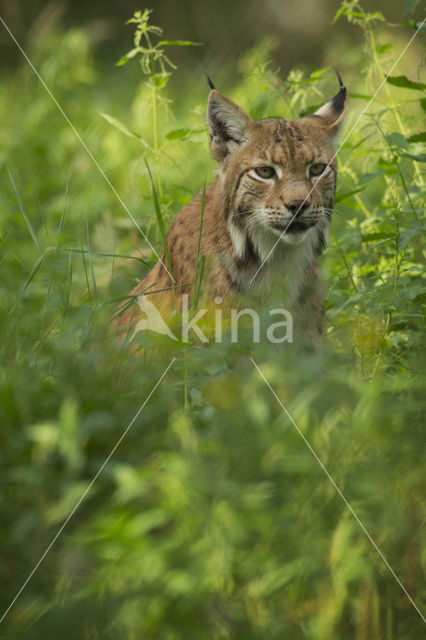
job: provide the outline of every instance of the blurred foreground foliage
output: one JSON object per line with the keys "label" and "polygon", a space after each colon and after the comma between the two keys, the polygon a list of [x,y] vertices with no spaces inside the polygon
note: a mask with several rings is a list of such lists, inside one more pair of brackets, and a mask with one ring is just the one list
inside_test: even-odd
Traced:
{"label": "blurred foreground foliage", "polygon": [[[424,399],[422,319],[422,188],[424,86],[414,70],[410,78],[396,71],[339,151],[340,179],[330,244],[324,262],[328,285],[328,333],[323,352],[309,356],[265,344],[173,345],[176,359],[1,625],[1,638],[157,638],[163,640],[195,638],[409,640],[420,638],[424,623],[359,526],[248,357],[248,351],[418,605],[424,600],[424,454],[422,450]],[[2,606],[5,610],[170,363],[170,344],[159,340],[153,357],[142,360],[127,355],[107,334],[114,305],[156,260],[140,233],[27,65],[14,76],[5,78],[0,93],[1,140],[0,151],[2,369],[0,379],[0,427],[3,489],[0,503]],[[214,165],[207,152],[203,105],[188,92],[174,99],[149,78],[120,92],[101,93],[85,31],[54,32],[33,44],[32,60],[150,241],[161,250],[161,236],[145,160],[151,165],[165,226],[213,175]],[[298,116],[324,101],[335,86],[325,67],[308,74],[295,68],[283,82],[268,60],[275,43],[266,38],[240,60],[240,81],[230,96],[257,118]],[[337,18],[353,20],[365,35],[365,47],[346,54],[357,73],[345,79],[354,98],[346,128],[349,132],[412,32],[396,43],[381,14],[365,14],[354,2],[345,2]]]}

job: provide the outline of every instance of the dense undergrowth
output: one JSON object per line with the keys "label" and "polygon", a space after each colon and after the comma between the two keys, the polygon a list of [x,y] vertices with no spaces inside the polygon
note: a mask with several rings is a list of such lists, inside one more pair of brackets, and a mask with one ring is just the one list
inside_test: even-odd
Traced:
{"label": "dense undergrowth", "polygon": [[[364,34],[364,46],[341,54],[352,99],[339,156],[340,177],[330,243],[322,261],[327,284],[327,336],[321,353],[308,355],[248,344],[173,345],[175,360],[1,625],[1,638],[189,638],[410,640],[421,637],[424,622],[251,361],[250,354],[421,611],[424,598],[424,455],[421,448],[424,411],[422,233],[423,114],[425,107],[417,45],[413,45],[358,123],[358,118],[413,33],[413,24],[404,30],[386,25],[380,14],[364,14],[354,2],[344,2],[339,20],[348,19]],[[170,347],[164,339],[156,344],[155,357],[140,360],[126,353],[108,334],[109,319],[117,303],[156,260],[134,220],[160,252],[163,226],[214,176],[205,130],[204,111],[207,87],[171,96],[167,83],[172,67],[145,66],[137,84],[105,90],[91,58],[89,37],[83,30],[55,31],[32,42],[31,59],[129,209],[124,208],[26,63],[12,76],[4,77],[0,91],[0,149],[1,263],[0,298],[1,330],[0,423],[2,473],[1,548],[2,606],[5,610],[170,363]],[[270,61],[276,43],[265,39],[243,57],[230,96],[257,119],[269,116],[298,117],[336,93],[336,79],[328,67],[312,71],[292,70],[285,81]],[[146,162],[152,171],[161,211],[156,213]]]}

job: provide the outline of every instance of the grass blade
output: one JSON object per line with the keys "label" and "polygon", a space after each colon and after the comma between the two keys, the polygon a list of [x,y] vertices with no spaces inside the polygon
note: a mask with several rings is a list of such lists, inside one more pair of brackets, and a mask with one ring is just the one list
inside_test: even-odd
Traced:
{"label": "grass blade", "polygon": [[163,246],[167,264],[168,268],[171,274],[171,264],[168,250],[167,241],[167,235],[165,223],[162,214],[160,206],[157,192],[149,165],[146,159],[144,159],[150,179],[153,197],[155,210],[157,221],[159,227],[163,242]]}
{"label": "grass blade", "polygon": [[32,237],[35,244],[36,244],[37,248],[41,249],[41,245],[39,241],[35,231],[29,219],[26,214],[14,180],[9,168],[7,168],[8,173],[16,196],[19,208],[27,226],[29,232]]}

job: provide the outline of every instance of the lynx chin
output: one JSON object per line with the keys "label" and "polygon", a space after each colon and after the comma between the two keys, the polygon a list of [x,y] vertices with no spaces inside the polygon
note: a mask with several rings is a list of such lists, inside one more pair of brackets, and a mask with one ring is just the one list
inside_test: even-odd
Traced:
{"label": "lynx chin", "polygon": [[294,318],[295,340],[307,347],[318,345],[324,330],[324,293],[318,258],[326,244],[331,219],[337,180],[336,160],[333,145],[343,121],[349,93],[338,75],[340,88],[337,94],[312,115],[298,119],[283,119],[277,118],[255,121],[237,105],[217,90],[209,80],[211,91],[208,98],[207,115],[211,151],[218,164],[218,178],[206,188],[204,206],[202,192],[176,216],[167,235],[167,250],[129,295],[136,296],[115,321],[116,328],[131,335],[144,317],[142,299],[150,300],[165,319],[172,310],[181,308],[182,295],[187,295],[191,303],[200,282],[200,270],[203,274],[198,306],[210,307],[216,298],[222,298],[224,310],[228,311],[250,307],[258,311],[267,310],[278,305],[289,310]]}

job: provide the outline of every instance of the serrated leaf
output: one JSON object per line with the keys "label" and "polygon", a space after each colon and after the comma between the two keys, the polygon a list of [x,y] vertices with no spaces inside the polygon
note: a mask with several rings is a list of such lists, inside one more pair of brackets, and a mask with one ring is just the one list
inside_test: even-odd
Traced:
{"label": "serrated leaf", "polygon": [[170,72],[161,72],[159,73],[151,74],[148,79],[146,84],[151,87],[155,87],[156,89],[160,89],[164,88],[167,84],[171,74]]}
{"label": "serrated leaf", "polygon": [[321,76],[327,71],[328,71],[328,68],[322,68],[312,72],[310,75],[310,77],[315,79]]}
{"label": "serrated leaf", "polygon": [[386,139],[391,146],[396,146],[405,150],[408,150],[408,145],[407,140],[404,135],[398,132],[394,132],[386,136]]}
{"label": "serrated leaf", "polygon": [[336,204],[343,201],[343,200],[347,199],[353,195],[357,194],[363,190],[363,187],[361,187],[341,194],[337,194],[335,198],[335,202]]}
{"label": "serrated leaf", "polygon": [[364,242],[370,242],[380,240],[389,239],[393,239],[396,235],[392,232],[371,232],[373,233],[362,234],[361,237],[361,241]]}
{"label": "serrated leaf", "polygon": [[426,85],[425,84],[409,80],[406,76],[403,75],[399,76],[388,76],[385,81],[392,85],[403,88],[417,90],[422,90],[426,89]]}
{"label": "serrated leaf", "polygon": [[340,7],[334,16],[331,25],[335,24],[340,17],[342,15],[346,12],[345,11],[343,7]]}
{"label": "serrated leaf", "polygon": [[359,180],[359,184],[364,183],[374,179],[379,176],[384,175],[385,171],[383,169],[372,173],[367,173],[362,176]]}
{"label": "serrated leaf", "polygon": [[384,53],[388,51],[392,48],[392,44],[391,43],[387,43],[382,45],[377,45],[376,48],[377,53],[382,54],[380,53]]}
{"label": "serrated leaf", "polygon": [[136,55],[139,51],[139,48],[135,48],[131,50],[128,53],[121,57],[117,63],[116,62],[116,66],[121,66],[125,64],[128,60],[136,56]]}
{"label": "serrated leaf", "polygon": [[128,129],[125,125],[115,118],[105,113],[101,112],[100,113],[101,117],[102,117],[116,128],[126,135],[132,138],[139,139],[140,139],[140,136]]}
{"label": "serrated leaf", "polygon": [[378,12],[367,13],[367,17],[370,21],[375,20],[377,20],[385,22],[385,18],[383,14],[381,12],[377,11]]}
{"label": "serrated leaf", "polygon": [[363,94],[357,93],[351,93],[350,96],[351,99],[356,98],[356,99],[360,99],[371,100],[372,96],[370,95]]}
{"label": "serrated leaf", "polygon": [[421,132],[419,133],[411,136],[406,140],[410,143],[426,142],[426,132]]}
{"label": "serrated leaf", "polygon": [[158,46],[202,46],[204,43],[190,41],[184,40],[163,40],[158,43]]}
{"label": "serrated leaf", "polygon": [[179,129],[176,129],[171,131],[166,134],[166,138],[170,140],[179,139],[181,139],[185,137],[190,133],[191,129],[189,128],[183,128]]}
{"label": "serrated leaf", "polygon": [[420,154],[416,155],[405,153],[399,155],[402,157],[407,157],[412,159],[413,160],[421,162],[426,162],[426,154]]}

